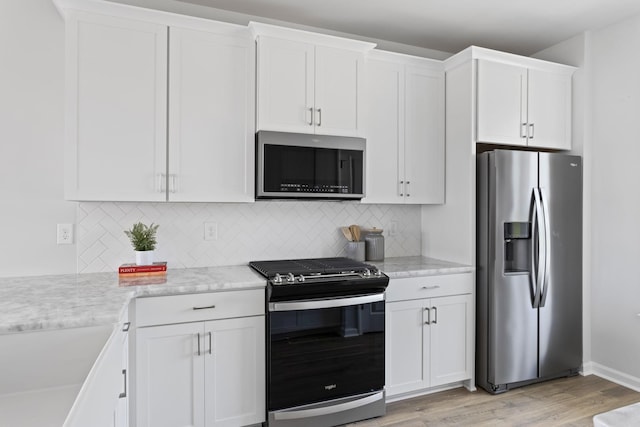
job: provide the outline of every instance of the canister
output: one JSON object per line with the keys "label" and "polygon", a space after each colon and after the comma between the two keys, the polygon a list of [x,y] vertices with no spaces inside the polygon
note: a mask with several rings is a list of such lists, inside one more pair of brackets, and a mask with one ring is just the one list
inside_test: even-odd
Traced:
{"label": "canister", "polygon": [[365,237],[365,256],[367,261],[384,261],[384,236],[382,235],[383,229],[374,228],[368,231]]}
{"label": "canister", "polygon": [[365,242],[359,241],[350,241],[346,243],[345,250],[346,257],[352,259],[356,261],[365,261]]}

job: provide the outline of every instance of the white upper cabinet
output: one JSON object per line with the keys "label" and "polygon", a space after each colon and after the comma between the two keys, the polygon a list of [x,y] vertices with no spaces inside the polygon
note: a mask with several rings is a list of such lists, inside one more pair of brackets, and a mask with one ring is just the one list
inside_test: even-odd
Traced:
{"label": "white upper cabinet", "polygon": [[168,200],[173,201],[209,201],[246,202],[255,200],[253,188],[254,148],[253,116],[254,106],[254,45],[247,30],[220,24],[211,29],[215,32],[170,27],[169,91],[169,127]]}
{"label": "white upper cabinet", "polygon": [[431,204],[444,203],[444,73],[441,62],[431,60],[377,51],[369,54],[366,66],[366,106],[364,110],[367,142],[366,197],[362,202],[371,203],[398,203]]}
{"label": "white upper cabinet", "polygon": [[571,84],[573,68],[525,58],[530,63],[521,65],[512,61],[507,63],[489,59],[477,59],[477,142],[559,149],[571,149]]}
{"label": "white upper cabinet", "polygon": [[258,83],[257,130],[264,129],[303,133],[313,133],[314,97],[314,46],[310,44],[291,40],[286,40],[261,37],[258,52]]}
{"label": "white upper cabinet", "polygon": [[65,163],[65,195],[67,199],[86,200],[160,201],[166,198],[160,190],[166,166],[166,128],[167,26],[111,16],[69,11],[66,22],[67,70],[67,96]]}
{"label": "white upper cabinet", "polygon": [[[250,31],[245,27],[212,21],[206,21],[105,2],[92,3],[75,0],[57,0],[67,24],[67,115],[65,198],[74,200],[232,202],[249,202],[254,200],[254,178],[255,46]],[[90,11],[75,11],[83,7]]]}
{"label": "white upper cabinet", "polygon": [[264,130],[346,136],[359,136],[362,132],[361,118],[364,51],[374,48],[372,44],[251,22],[250,26],[257,38],[257,130]]}

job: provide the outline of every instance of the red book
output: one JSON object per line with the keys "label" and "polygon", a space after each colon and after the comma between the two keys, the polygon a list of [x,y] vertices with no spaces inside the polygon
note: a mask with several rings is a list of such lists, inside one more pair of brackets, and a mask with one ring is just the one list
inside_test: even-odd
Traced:
{"label": "red book", "polygon": [[166,272],[167,267],[165,262],[157,262],[150,265],[123,264],[119,267],[118,272],[120,274],[141,273],[160,272]]}
{"label": "red book", "polygon": [[123,273],[119,273],[119,278],[145,277],[153,276],[166,277],[167,273],[166,271],[153,271],[149,272],[141,272]]}

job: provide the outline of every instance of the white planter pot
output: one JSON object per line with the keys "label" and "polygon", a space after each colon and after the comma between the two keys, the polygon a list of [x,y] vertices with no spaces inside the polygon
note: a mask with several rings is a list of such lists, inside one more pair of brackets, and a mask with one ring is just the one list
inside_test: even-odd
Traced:
{"label": "white planter pot", "polygon": [[136,264],[139,265],[149,265],[153,264],[154,260],[154,252],[155,251],[152,250],[148,251],[133,251],[135,252],[136,260]]}

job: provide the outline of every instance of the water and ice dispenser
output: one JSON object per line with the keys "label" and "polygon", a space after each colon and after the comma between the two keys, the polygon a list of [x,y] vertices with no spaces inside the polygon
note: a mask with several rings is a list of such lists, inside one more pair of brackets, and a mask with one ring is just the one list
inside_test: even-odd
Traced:
{"label": "water and ice dispenser", "polygon": [[531,231],[531,222],[504,222],[504,274],[530,273],[532,266],[532,256]]}

